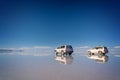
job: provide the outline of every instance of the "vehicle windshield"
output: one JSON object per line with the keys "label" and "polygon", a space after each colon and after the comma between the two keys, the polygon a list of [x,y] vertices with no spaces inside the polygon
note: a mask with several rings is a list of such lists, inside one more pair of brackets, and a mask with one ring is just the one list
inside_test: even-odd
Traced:
{"label": "vehicle windshield", "polygon": [[65,48],[65,46],[61,46],[61,48]]}
{"label": "vehicle windshield", "polygon": [[71,48],[72,50],[72,46],[67,46],[67,48]]}
{"label": "vehicle windshield", "polygon": [[104,47],[94,47],[96,48],[92,48],[95,49],[102,49]]}
{"label": "vehicle windshield", "polygon": [[103,47],[106,49],[107,49],[107,47]]}

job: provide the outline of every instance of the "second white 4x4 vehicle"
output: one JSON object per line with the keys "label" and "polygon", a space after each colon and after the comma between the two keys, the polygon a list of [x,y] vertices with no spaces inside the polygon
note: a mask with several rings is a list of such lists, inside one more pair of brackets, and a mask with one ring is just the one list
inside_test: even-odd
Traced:
{"label": "second white 4x4 vehicle", "polygon": [[61,53],[62,55],[66,54],[67,56],[67,54],[71,55],[73,53],[73,49],[71,45],[63,45],[59,47],[58,47],[54,50],[56,54]]}
{"label": "second white 4x4 vehicle", "polygon": [[103,46],[98,46],[93,48],[89,50],[88,51],[89,56],[90,55],[99,54],[104,54],[108,53],[108,51],[107,47]]}

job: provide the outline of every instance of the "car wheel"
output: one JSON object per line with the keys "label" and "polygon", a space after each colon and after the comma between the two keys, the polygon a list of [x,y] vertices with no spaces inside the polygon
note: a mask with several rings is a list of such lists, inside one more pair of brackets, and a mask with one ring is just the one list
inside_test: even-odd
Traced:
{"label": "car wheel", "polygon": [[64,54],[64,51],[61,51],[62,54]]}
{"label": "car wheel", "polygon": [[102,58],[103,54],[99,54],[98,57],[101,58]]}
{"label": "car wheel", "polygon": [[93,55],[94,55],[94,53],[90,53]]}
{"label": "car wheel", "polygon": [[102,54],[102,51],[97,52],[100,54]]}
{"label": "car wheel", "polygon": [[102,54],[105,55],[105,53]]}
{"label": "car wheel", "polygon": [[58,52],[55,52],[56,55],[58,55]]}
{"label": "car wheel", "polygon": [[73,54],[71,53],[70,51],[69,55]]}
{"label": "car wheel", "polygon": [[89,58],[92,54],[89,50],[88,53]]}
{"label": "car wheel", "polygon": [[67,53],[63,53],[63,56],[67,56]]}

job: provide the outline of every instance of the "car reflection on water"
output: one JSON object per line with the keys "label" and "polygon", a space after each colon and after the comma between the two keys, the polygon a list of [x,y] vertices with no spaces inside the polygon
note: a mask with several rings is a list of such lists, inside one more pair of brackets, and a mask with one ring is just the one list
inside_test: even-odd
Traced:
{"label": "car reflection on water", "polygon": [[60,64],[66,64],[64,65],[68,64],[72,64],[73,63],[73,59],[72,55],[65,55],[55,54],[55,59],[57,62],[58,60]]}
{"label": "car reflection on water", "polygon": [[104,55],[88,55],[88,58],[91,59],[95,60],[97,63],[106,63],[108,61],[109,57],[110,56]]}

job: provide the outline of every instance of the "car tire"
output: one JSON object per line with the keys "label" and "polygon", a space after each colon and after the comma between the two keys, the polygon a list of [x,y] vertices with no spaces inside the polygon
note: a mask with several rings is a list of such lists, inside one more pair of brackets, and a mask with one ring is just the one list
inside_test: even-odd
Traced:
{"label": "car tire", "polygon": [[93,55],[94,55],[94,53],[90,53]]}
{"label": "car tire", "polygon": [[67,56],[67,53],[63,53],[63,56]]}
{"label": "car tire", "polygon": [[98,51],[98,54],[102,54],[102,51]]}
{"label": "car tire", "polygon": [[98,57],[101,58],[103,57],[103,54],[99,54]]}
{"label": "car tire", "polygon": [[70,51],[69,55],[73,54],[71,53]]}
{"label": "car tire", "polygon": [[64,54],[64,51],[62,49],[61,53]]}
{"label": "car tire", "polygon": [[88,53],[89,58],[92,54],[89,50]]}
{"label": "car tire", "polygon": [[102,54],[105,55],[105,53]]}
{"label": "car tire", "polygon": [[55,52],[56,55],[58,55],[58,52]]}

